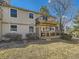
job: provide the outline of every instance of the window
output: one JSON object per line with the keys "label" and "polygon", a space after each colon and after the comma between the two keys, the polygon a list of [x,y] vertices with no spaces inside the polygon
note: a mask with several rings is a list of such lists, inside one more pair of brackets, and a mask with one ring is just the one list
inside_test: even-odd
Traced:
{"label": "window", "polygon": [[29,18],[33,19],[34,17],[35,16],[31,13],[29,13]]}
{"label": "window", "polygon": [[49,33],[47,33],[47,36],[49,36]]}
{"label": "window", "polygon": [[59,35],[59,33],[56,33],[56,35]]}
{"label": "window", "polygon": [[13,9],[11,9],[10,12],[11,13],[11,17],[17,17],[17,10]]}
{"label": "window", "polygon": [[51,36],[55,36],[55,33],[51,33]]}
{"label": "window", "polygon": [[41,33],[41,37],[45,36],[45,33]]}
{"label": "window", "polygon": [[55,27],[55,30],[58,31],[58,27]]}
{"label": "window", "polygon": [[46,22],[48,18],[47,17],[47,16],[43,16],[43,20],[46,20]]}
{"label": "window", "polygon": [[32,26],[29,27],[29,32],[34,32],[34,27]]}
{"label": "window", "polygon": [[55,30],[54,27],[49,27],[50,31],[52,30],[53,32]]}
{"label": "window", "polygon": [[10,27],[11,29],[9,30],[13,31],[17,31],[17,25],[11,25]]}

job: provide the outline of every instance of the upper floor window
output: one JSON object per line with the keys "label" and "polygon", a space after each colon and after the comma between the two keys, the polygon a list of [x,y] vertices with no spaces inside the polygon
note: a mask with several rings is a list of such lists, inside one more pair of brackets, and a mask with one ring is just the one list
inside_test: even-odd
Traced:
{"label": "upper floor window", "polygon": [[53,27],[49,27],[50,31],[52,30],[53,31],[56,29]]}
{"label": "upper floor window", "polygon": [[29,14],[29,18],[33,19],[34,18],[34,14],[30,13]]}
{"label": "upper floor window", "polygon": [[43,16],[43,20],[46,20],[46,22],[48,18],[47,17],[47,16]]}
{"label": "upper floor window", "polygon": [[17,17],[17,10],[13,9],[10,10],[11,17]]}

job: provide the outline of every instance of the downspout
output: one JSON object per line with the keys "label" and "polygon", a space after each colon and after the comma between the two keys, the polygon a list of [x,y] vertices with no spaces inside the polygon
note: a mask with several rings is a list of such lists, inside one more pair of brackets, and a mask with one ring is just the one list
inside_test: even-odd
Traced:
{"label": "downspout", "polygon": [[3,32],[2,34],[3,30],[2,22],[3,18],[3,14],[0,16],[2,16],[1,21],[1,39],[2,41],[2,36]]}
{"label": "downspout", "polygon": [[2,26],[3,14],[2,15],[3,10],[1,8],[2,13],[1,11],[1,20],[0,18],[1,22],[1,41],[2,39],[2,33],[3,29],[2,31]]}

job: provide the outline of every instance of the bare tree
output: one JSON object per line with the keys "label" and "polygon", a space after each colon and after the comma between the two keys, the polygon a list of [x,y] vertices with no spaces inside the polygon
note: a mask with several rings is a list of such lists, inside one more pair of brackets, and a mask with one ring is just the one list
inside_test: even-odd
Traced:
{"label": "bare tree", "polygon": [[60,34],[63,33],[63,29],[62,16],[63,16],[69,12],[71,8],[72,4],[72,1],[70,0],[49,0],[49,7],[50,9],[55,11],[58,18],[59,18],[60,22]]}

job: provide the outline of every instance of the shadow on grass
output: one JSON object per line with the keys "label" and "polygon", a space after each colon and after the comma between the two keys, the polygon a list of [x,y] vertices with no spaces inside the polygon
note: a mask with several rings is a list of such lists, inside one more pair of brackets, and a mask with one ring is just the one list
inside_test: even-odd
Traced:
{"label": "shadow on grass", "polygon": [[79,44],[79,40],[74,40],[76,39],[71,40],[67,40],[57,39],[53,39],[49,41],[45,40],[28,40],[30,41],[25,40],[15,41],[5,42],[1,41],[3,42],[0,42],[0,50],[10,49],[15,48],[24,48],[32,44],[36,44],[43,45],[53,43],[61,42],[71,44]]}
{"label": "shadow on grass", "polygon": [[34,40],[28,41],[32,44],[47,44],[60,42],[71,44],[79,44],[79,40],[77,39],[78,40],[75,39],[69,40],[57,39],[53,39],[51,40],[47,41],[49,40]]}
{"label": "shadow on grass", "polygon": [[25,42],[23,41],[25,40],[22,40],[18,41],[6,41],[8,42],[2,41],[0,43],[0,50],[10,49],[15,48],[24,48],[28,46],[29,45]]}

